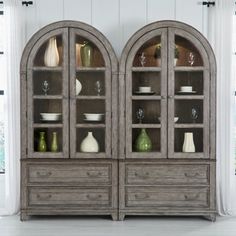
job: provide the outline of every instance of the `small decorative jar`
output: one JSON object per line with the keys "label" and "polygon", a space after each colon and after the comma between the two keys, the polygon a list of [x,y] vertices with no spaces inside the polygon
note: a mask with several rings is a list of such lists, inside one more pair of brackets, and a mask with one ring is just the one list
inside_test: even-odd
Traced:
{"label": "small decorative jar", "polygon": [[152,147],[152,143],[151,140],[146,132],[146,129],[144,128],[142,128],[140,133],[135,142],[135,150],[139,152],[147,152],[151,151]]}
{"label": "small decorative jar", "polygon": [[38,134],[40,134],[38,146],[38,151],[41,152],[46,152],[47,148],[47,147],[45,139],[45,132],[41,132]]}
{"label": "small decorative jar", "polygon": [[58,143],[57,132],[53,132],[52,135],[51,150],[53,152],[58,152]]}
{"label": "small decorative jar", "polygon": [[97,141],[94,137],[92,132],[88,132],[87,136],[82,140],[80,147],[81,152],[99,152],[99,145]]}
{"label": "small decorative jar", "polygon": [[195,147],[193,139],[193,133],[191,132],[185,132],[184,135],[184,141],[182,149],[183,152],[195,152]]}

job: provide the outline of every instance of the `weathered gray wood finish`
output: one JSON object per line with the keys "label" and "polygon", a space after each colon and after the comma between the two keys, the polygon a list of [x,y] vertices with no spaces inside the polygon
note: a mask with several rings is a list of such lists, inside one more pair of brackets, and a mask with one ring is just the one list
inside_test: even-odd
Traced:
{"label": "weathered gray wood finish", "polygon": [[[118,217],[118,151],[117,139],[118,128],[117,115],[118,93],[118,65],[116,56],[109,42],[101,33],[91,26],[80,22],[70,21],[62,21],[48,25],[36,33],[27,44],[23,53],[21,63],[21,220],[27,220],[30,215],[75,215],[79,214],[92,215],[111,215],[115,221]],[[75,79],[80,71],[83,75],[83,80],[86,76],[100,79],[104,81],[105,93],[100,96],[85,94],[75,96]],[[48,151],[44,153],[38,152],[35,142],[35,130],[59,131],[59,152],[55,153]],[[98,153],[85,153],[79,152],[79,143],[78,138],[84,138],[80,133],[81,129],[89,131],[91,129],[97,131],[98,137],[103,137],[102,144],[102,151]],[[90,68],[78,66],[76,51],[76,43],[82,43],[85,38],[95,46],[97,62]],[[93,113],[99,104],[104,103],[105,123],[85,123],[77,112],[77,100],[81,104],[88,102]],[[43,62],[43,55],[45,50],[46,42],[53,36],[57,36],[60,59],[59,66],[55,67],[46,67]],[[39,112],[62,112],[62,121],[57,123],[44,123],[40,122]],[[48,79],[54,87],[49,89],[49,95],[45,96],[41,89],[41,84],[44,79]]]}
{"label": "weathered gray wood finish", "polygon": [[[172,21],[161,21],[147,25],[135,33],[125,46],[120,60],[119,91],[119,108],[120,112],[119,121],[120,130],[119,137],[119,159],[119,219],[123,220],[126,215],[194,215],[203,216],[208,219],[215,220],[216,211],[215,182],[215,135],[216,117],[215,113],[216,103],[215,97],[216,89],[216,64],[214,54],[208,41],[196,30],[190,26],[180,22]],[[135,140],[133,128],[160,129],[161,149],[146,153],[136,152],[133,146]],[[160,93],[152,96],[138,96],[132,95],[132,82],[138,78],[137,73],[141,75],[154,71],[161,73],[161,83]],[[143,107],[149,100],[152,107],[158,99],[161,103],[160,115],[161,123],[157,124],[153,122],[146,124],[134,124],[132,119],[133,103],[137,107],[138,101]],[[145,49],[146,45],[151,42],[150,48],[153,47],[152,40],[161,38],[161,42],[155,41],[161,44],[161,66],[155,68],[152,63],[148,64],[151,49]],[[182,153],[182,147],[178,143],[183,142],[183,134],[188,131],[194,133],[196,152],[192,153]],[[178,94],[179,87],[192,75],[192,83],[197,91],[196,94]],[[196,104],[200,109],[198,121],[194,123],[188,117],[188,109]],[[136,56],[141,54],[142,50],[147,56],[147,62],[144,67],[135,65]],[[194,66],[190,66],[187,61],[187,50],[194,51],[196,58]],[[175,43],[180,47],[180,61],[174,67],[174,55]],[[178,113],[179,122],[174,123],[174,118]],[[151,132],[150,139],[156,138]],[[151,114],[149,106],[149,115]]]}

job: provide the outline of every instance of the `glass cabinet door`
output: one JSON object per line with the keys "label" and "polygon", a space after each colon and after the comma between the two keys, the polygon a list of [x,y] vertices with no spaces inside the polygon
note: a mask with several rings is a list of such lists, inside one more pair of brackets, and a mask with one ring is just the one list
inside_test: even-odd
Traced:
{"label": "glass cabinet door", "polygon": [[166,121],[167,117],[167,29],[158,29],[140,38],[130,52],[127,61],[126,70],[127,74],[126,81],[126,106],[125,110],[126,124],[126,156],[129,158],[166,158],[166,149],[167,135],[166,131],[167,127]]}
{"label": "glass cabinet door", "polygon": [[186,32],[179,29],[169,28],[169,49],[168,53],[169,63],[168,78],[169,76],[168,87],[168,139],[169,144],[168,155],[169,158],[209,158],[209,114],[208,110],[209,104],[209,62],[204,48],[195,38]]}
{"label": "glass cabinet door", "polygon": [[98,39],[85,31],[71,28],[70,31],[70,98],[70,109],[71,113],[70,120],[71,128],[70,126],[71,154],[71,158],[111,158],[111,78],[110,63],[108,59],[107,53],[102,44]]}
{"label": "glass cabinet door", "polygon": [[38,40],[31,53],[27,67],[28,106],[27,110],[28,124],[28,149],[29,157],[56,158],[68,157],[68,87],[67,60],[68,31],[63,29],[55,30],[45,35]]}

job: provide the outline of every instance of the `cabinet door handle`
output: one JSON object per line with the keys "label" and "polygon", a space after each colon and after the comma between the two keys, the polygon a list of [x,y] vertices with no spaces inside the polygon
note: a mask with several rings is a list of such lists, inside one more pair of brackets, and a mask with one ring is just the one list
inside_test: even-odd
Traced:
{"label": "cabinet door handle", "polygon": [[48,171],[50,172],[38,172],[40,171],[36,172],[38,178],[39,177],[48,177],[52,175],[52,172]]}
{"label": "cabinet door handle", "polygon": [[197,172],[193,174],[189,173],[184,173],[185,177],[192,178],[194,178],[201,175]]}
{"label": "cabinet door handle", "polygon": [[98,194],[94,195],[87,194],[87,196],[86,194],[87,199],[95,201],[93,200],[97,200],[101,199],[102,195],[99,194],[98,196]]}
{"label": "cabinet door handle", "polygon": [[141,173],[135,172],[135,176],[140,178],[145,179],[149,178],[150,176],[149,172],[143,172]]}
{"label": "cabinet door handle", "polygon": [[140,200],[144,200],[149,198],[149,194],[145,193],[146,194],[135,194],[135,199]]}
{"label": "cabinet door handle", "polygon": [[187,195],[188,194],[184,195],[185,200],[190,201],[192,201],[198,199],[200,194],[198,192],[197,194],[193,194]]}
{"label": "cabinet door handle", "polygon": [[45,200],[43,201],[48,200],[53,196],[51,194],[43,195],[43,196],[39,194],[37,194],[37,199],[41,200]]}
{"label": "cabinet door handle", "polygon": [[87,172],[87,176],[90,177],[95,178],[93,177],[98,177],[102,175],[101,172]]}

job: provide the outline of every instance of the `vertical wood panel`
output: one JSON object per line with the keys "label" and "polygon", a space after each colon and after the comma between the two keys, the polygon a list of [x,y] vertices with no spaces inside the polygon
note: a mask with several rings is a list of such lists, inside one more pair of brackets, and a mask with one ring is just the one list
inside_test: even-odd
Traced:
{"label": "vertical wood panel", "polygon": [[115,50],[117,54],[120,54],[120,48],[121,34],[119,26],[119,0],[92,0],[92,25],[103,33],[108,39],[111,43]]}
{"label": "vertical wood panel", "polygon": [[64,19],[67,20],[72,20],[81,21],[86,23],[91,24],[91,0],[64,0]]}
{"label": "vertical wood panel", "polygon": [[153,22],[159,20],[174,20],[175,18],[175,0],[162,1],[160,0],[146,0],[148,1],[147,8],[147,17],[148,23]]}
{"label": "vertical wood panel", "polygon": [[45,0],[39,0],[41,1],[37,1],[37,15],[38,23],[40,28],[50,23],[57,21],[63,20],[63,0],[49,0],[51,1]]}
{"label": "vertical wood panel", "polygon": [[188,24],[189,24],[197,29],[201,32],[203,32],[203,9],[204,7],[199,0],[176,0],[176,20],[184,22]]}
{"label": "vertical wood panel", "polygon": [[139,29],[146,24],[147,20],[147,10],[146,5],[147,7],[147,1],[145,0],[128,0],[130,1],[124,0],[120,0],[120,25],[122,32],[121,48],[123,48],[125,44],[132,35]]}

